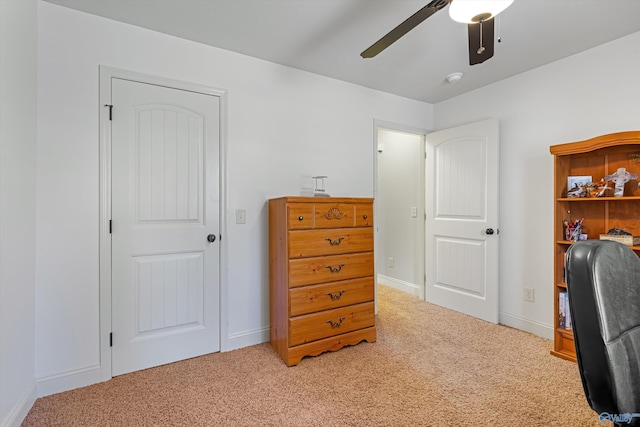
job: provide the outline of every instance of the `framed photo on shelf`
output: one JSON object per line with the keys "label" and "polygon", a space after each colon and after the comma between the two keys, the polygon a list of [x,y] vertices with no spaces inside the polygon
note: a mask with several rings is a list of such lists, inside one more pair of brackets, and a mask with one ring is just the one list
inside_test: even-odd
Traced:
{"label": "framed photo on shelf", "polygon": [[567,190],[569,191],[574,188],[578,187],[582,187],[592,182],[592,176],[568,176],[568,185]]}

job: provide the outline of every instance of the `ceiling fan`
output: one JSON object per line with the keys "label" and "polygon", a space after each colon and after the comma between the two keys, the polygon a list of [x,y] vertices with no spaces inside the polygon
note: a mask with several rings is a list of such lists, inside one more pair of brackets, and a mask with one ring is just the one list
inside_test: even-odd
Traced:
{"label": "ceiling fan", "polygon": [[494,53],[494,17],[509,6],[514,0],[433,0],[411,16],[360,54],[364,58],[371,58],[377,55],[425,20],[449,4],[450,17],[456,21],[468,24],[469,63],[473,65],[481,63],[492,57]]}

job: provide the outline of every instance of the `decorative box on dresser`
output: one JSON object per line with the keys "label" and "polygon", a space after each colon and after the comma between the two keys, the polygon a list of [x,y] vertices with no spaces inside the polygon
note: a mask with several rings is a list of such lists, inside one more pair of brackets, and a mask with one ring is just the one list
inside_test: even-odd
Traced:
{"label": "decorative box on dresser", "polygon": [[[608,175],[615,173],[621,167],[632,173],[640,173],[640,131],[631,131],[604,135],[582,141],[551,146],[550,151],[554,156],[554,312],[554,347],[551,354],[568,360],[577,361],[567,305],[567,286],[565,280],[565,266],[567,249],[575,242],[568,239],[563,223],[584,219],[583,232],[590,239],[596,239],[614,228],[622,229],[634,235],[640,235],[640,190],[636,180],[628,182],[621,197],[613,197],[613,189],[607,190],[603,197],[568,197],[568,176],[587,176],[596,182]],[[640,254],[640,246],[631,246],[636,254]]]}
{"label": "decorative box on dresser", "polygon": [[269,200],[270,304],[270,344],[288,366],[297,365],[304,356],[316,356],[326,351],[334,351],[348,345],[353,345],[363,341],[376,342],[374,303],[373,198],[306,197],[283,197]]}

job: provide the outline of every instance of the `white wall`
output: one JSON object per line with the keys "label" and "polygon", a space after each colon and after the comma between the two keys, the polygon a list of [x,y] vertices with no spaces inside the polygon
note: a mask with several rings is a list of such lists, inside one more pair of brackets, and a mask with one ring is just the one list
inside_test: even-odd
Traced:
{"label": "white wall", "polygon": [[[377,142],[382,151],[378,150],[378,192],[376,198],[377,209],[376,260],[376,272],[378,276],[378,282],[419,296],[424,297],[424,185],[424,155],[425,151],[422,134],[409,133],[388,129],[379,129]],[[416,216],[412,217],[411,208],[416,208]],[[393,258],[392,267],[389,262],[389,258]]]}
{"label": "white wall", "polygon": [[[614,132],[640,129],[640,80],[637,72],[640,68],[640,57],[637,53],[640,40],[640,32],[438,104],[434,108],[434,124],[438,130],[491,117],[499,118],[500,124],[500,322],[551,338],[553,330],[553,160],[549,152],[550,145],[576,141]],[[535,291],[535,302],[524,302],[523,287],[532,287]]]}
{"label": "white wall", "polygon": [[[491,117],[499,118],[501,125],[501,270],[500,319],[504,323],[550,337],[552,330],[552,161],[549,145],[584,139],[606,133],[640,128],[637,104],[640,93],[640,82],[632,80],[640,65],[637,49],[640,32],[619,40],[436,105],[420,103],[59,7],[38,1],[38,147],[37,156],[36,327],[35,374],[46,393],[91,383],[99,367],[98,232],[98,70],[99,64],[217,87],[228,91],[228,259],[229,349],[266,340],[268,323],[268,262],[266,200],[271,197],[300,194],[311,185],[310,175],[327,174],[326,190],[332,195],[371,197],[373,192],[374,118],[426,129],[442,129]],[[236,208],[247,209],[247,224],[233,224]],[[522,301],[524,286],[535,288],[536,302]],[[27,203],[21,225],[29,222],[29,208]],[[24,175],[34,166],[27,160]]]}
{"label": "white wall", "polygon": [[37,94],[36,88],[37,50],[37,5],[35,0],[1,0],[0,5],[0,207],[0,308],[0,426],[19,425],[30,408],[36,396],[34,371],[35,313],[35,223],[36,205],[35,201],[36,163],[36,116]]}
{"label": "white wall", "polygon": [[[39,37],[38,112],[37,239],[36,372],[40,392],[46,394],[96,381],[99,366],[98,233],[98,66],[103,65],[216,87],[228,91],[228,236],[228,329],[228,349],[268,340],[269,309],[268,292],[267,198],[300,194],[311,185],[311,175],[327,174],[326,189],[333,196],[371,197],[373,193],[374,119],[431,129],[433,106],[304,72],[45,3],[39,2]],[[246,209],[247,224],[237,226],[233,220],[236,208]]]}

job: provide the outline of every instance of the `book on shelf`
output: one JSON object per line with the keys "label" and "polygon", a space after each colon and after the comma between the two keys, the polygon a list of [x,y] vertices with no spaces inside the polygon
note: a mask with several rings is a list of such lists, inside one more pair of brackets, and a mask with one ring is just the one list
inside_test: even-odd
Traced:
{"label": "book on shelf", "polygon": [[616,241],[623,244],[630,246],[640,246],[640,236],[624,235],[620,235],[600,234],[600,240],[607,240]]}
{"label": "book on shelf", "polygon": [[558,293],[559,302],[559,313],[558,311],[559,319],[559,327],[563,329],[570,330],[572,329],[572,325],[569,304],[568,295],[567,291],[562,291]]}

